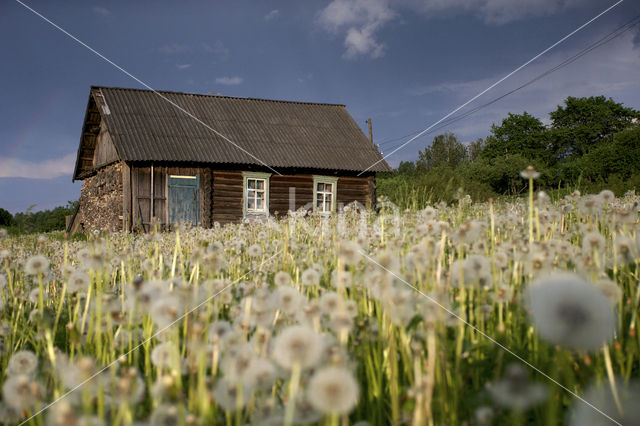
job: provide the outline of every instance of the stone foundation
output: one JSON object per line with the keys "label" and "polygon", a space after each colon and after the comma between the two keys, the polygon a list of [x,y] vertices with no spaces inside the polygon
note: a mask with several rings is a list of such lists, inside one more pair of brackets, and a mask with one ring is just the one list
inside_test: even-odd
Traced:
{"label": "stone foundation", "polygon": [[85,179],[82,186],[81,196],[79,202],[79,208],[80,222],[85,233],[96,230],[109,232],[120,231],[123,229],[123,196],[122,165],[119,163],[106,167],[98,171],[96,175]]}

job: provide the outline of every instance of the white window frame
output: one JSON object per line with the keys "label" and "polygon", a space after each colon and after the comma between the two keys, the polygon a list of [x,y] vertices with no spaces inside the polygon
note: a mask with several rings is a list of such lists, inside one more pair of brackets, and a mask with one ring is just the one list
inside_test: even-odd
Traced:
{"label": "white window frame", "polygon": [[[327,176],[313,175],[313,210],[317,213],[323,215],[330,215],[336,210],[337,186],[338,181],[338,177]],[[325,211],[324,208],[325,203],[324,200],[324,196],[323,195],[322,211],[317,206],[317,200],[319,194],[331,194],[331,204],[330,211]],[[331,184],[331,191],[318,191],[318,183]]]}
{"label": "white window frame", "polygon": [[[243,172],[243,215],[246,219],[247,216],[264,215],[269,216],[269,190],[270,184],[269,184],[271,173],[251,172]],[[249,180],[262,180],[264,183],[264,205],[264,209],[248,209],[248,184]],[[254,191],[259,191],[261,190],[254,189]],[[254,196],[254,200],[258,198]]]}

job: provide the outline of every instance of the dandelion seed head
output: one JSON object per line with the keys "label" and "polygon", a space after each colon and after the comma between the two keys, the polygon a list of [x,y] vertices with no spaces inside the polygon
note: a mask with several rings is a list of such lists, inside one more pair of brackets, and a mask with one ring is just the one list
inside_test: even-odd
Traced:
{"label": "dandelion seed head", "polygon": [[537,279],[528,287],[525,297],[535,326],[540,336],[551,343],[576,349],[591,350],[596,349],[613,337],[616,323],[614,310],[610,302],[604,294],[593,285],[577,275],[570,273],[554,273]]}
{"label": "dandelion seed head", "polygon": [[351,274],[347,271],[335,269],[336,270],[332,271],[331,278],[332,285],[336,288],[350,288],[352,285],[352,278]]}
{"label": "dandelion seed head", "polygon": [[298,325],[294,325],[283,330],[274,340],[272,355],[276,363],[281,367],[287,370],[293,368],[294,364],[299,364],[300,368],[307,369],[316,365],[320,357],[322,349],[322,343],[318,334],[310,328]]}
{"label": "dandelion seed head", "polygon": [[237,409],[241,409],[248,401],[250,397],[250,391],[246,384],[240,383],[242,382],[231,383],[226,380],[219,380],[216,385],[214,394],[216,403],[225,410],[231,412],[235,412]]}
{"label": "dandelion seed head", "polygon": [[361,249],[357,242],[353,241],[344,241],[339,244],[338,250],[338,257],[343,264],[347,266],[354,265],[358,264],[362,258]]}
{"label": "dandelion seed head", "polygon": [[258,244],[253,244],[247,248],[247,254],[251,257],[255,258],[261,256],[262,254],[262,247]]}
{"label": "dandelion seed head", "polygon": [[336,310],[342,307],[342,299],[338,293],[331,291],[323,293],[319,300],[319,304],[321,312],[326,315],[329,315]]}
{"label": "dandelion seed head", "polygon": [[278,286],[287,286],[291,284],[291,277],[289,273],[285,271],[278,271],[274,276],[274,283]]}
{"label": "dandelion seed head", "polygon": [[174,323],[182,314],[183,309],[180,301],[177,297],[169,295],[171,296],[164,296],[157,299],[152,302],[150,308],[149,313],[152,319],[158,328],[164,328]]}
{"label": "dandelion seed head", "polygon": [[528,167],[520,172],[520,176],[524,179],[532,179],[534,180],[540,177],[540,173],[536,171],[534,167],[530,164]]}
{"label": "dandelion seed head", "polygon": [[173,343],[169,342],[166,342],[156,345],[151,352],[151,361],[154,366],[160,368],[167,368],[171,367],[172,361],[174,359],[179,360],[179,354],[178,350]]}
{"label": "dandelion seed head", "polygon": [[320,274],[316,269],[312,268],[307,268],[301,275],[301,283],[306,286],[313,286],[318,284],[320,279]]}
{"label": "dandelion seed head", "polygon": [[[616,389],[621,407],[622,407],[622,413],[618,408],[609,383],[593,384],[587,388],[582,397],[591,404],[615,420],[618,424],[627,425],[636,425],[640,424],[640,407],[637,402],[640,398],[640,383],[636,380],[632,380],[626,383],[624,378],[616,377]],[[608,419],[588,405],[581,401],[575,400],[573,404],[569,421],[569,426],[581,426],[585,425],[594,426],[607,426],[613,423]]]}
{"label": "dandelion seed head", "polygon": [[8,406],[18,412],[25,410],[34,410],[40,405],[43,395],[43,389],[39,382],[34,381],[25,375],[15,375],[7,378],[3,384],[2,389],[3,399]]}
{"label": "dandelion seed head", "polygon": [[28,258],[25,266],[25,275],[35,275],[46,274],[49,270],[50,263],[48,259],[41,255],[35,255]]}
{"label": "dandelion seed head", "polygon": [[284,286],[279,288],[276,293],[278,309],[284,313],[289,315],[293,315],[297,313],[303,306],[306,299],[293,287],[286,287]]}
{"label": "dandelion seed head", "polygon": [[505,408],[514,409],[520,411],[525,411],[545,401],[547,397],[547,391],[545,386],[541,384],[530,382],[527,372],[524,367],[518,364],[509,364],[503,378],[489,387],[489,392],[496,403]]}
{"label": "dandelion seed head", "polygon": [[242,374],[243,380],[250,388],[259,391],[267,391],[274,385],[277,378],[277,372],[275,367],[269,360],[262,358],[252,358],[247,367]]}
{"label": "dandelion seed head", "polygon": [[75,271],[69,276],[67,286],[67,290],[71,293],[82,292],[87,291],[90,284],[90,277],[86,272],[82,271]]}
{"label": "dandelion seed head", "polygon": [[308,388],[309,392],[309,401],[314,408],[324,414],[347,414],[357,405],[360,391],[359,386],[353,375],[349,370],[339,367],[326,367],[319,370],[311,377]]}
{"label": "dandelion seed head", "polygon": [[6,374],[9,376],[16,376],[21,375],[28,376],[32,376],[38,366],[38,360],[36,354],[29,350],[21,350],[13,354],[9,360],[6,370]]}

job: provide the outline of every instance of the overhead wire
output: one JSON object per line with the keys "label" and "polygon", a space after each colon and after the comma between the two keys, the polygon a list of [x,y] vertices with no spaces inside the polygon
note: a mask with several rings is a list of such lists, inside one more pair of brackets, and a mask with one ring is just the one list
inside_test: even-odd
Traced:
{"label": "overhead wire", "polygon": [[[640,15],[636,15],[635,17],[585,48],[551,68],[523,84],[483,104],[473,108],[468,111],[453,117],[447,119],[432,129],[424,133],[425,135],[434,133],[481,110],[528,86],[536,82],[550,74],[574,62],[578,59],[596,49],[620,36],[632,28],[640,23]],[[393,142],[411,137],[421,132],[421,129],[400,137],[387,139],[377,144],[381,147]],[[387,149],[392,150],[402,145],[404,141]]]}

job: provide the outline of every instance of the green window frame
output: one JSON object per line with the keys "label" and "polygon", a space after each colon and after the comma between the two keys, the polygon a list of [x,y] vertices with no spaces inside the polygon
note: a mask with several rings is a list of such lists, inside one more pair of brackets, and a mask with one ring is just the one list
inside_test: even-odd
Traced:
{"label": "green window frame", "polygon": [[271,173],[251,172],[243,172],[243,213],[244,217],[255,215],[269,215],[269,184]]}
{"label": "green window frame", "polygon": [[324,215],[329,215],[336,211],[336,207],[337,189],[338,177],[314,175],[313,178],[313,208],[314,212]]}

